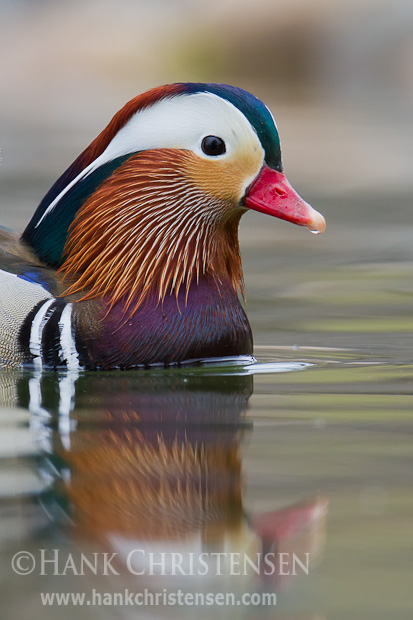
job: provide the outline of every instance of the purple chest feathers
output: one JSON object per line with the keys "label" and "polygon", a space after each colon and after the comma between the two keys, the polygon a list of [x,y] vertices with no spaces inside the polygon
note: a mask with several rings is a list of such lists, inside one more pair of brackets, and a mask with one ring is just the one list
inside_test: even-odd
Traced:
{"label": "purple chest feathers", "polygon": [[75,314],[77,345],[85,366],[91,368],[128,368],[159,363],[165,365],[202,358],[244,355],[251,354],[253,346],[251,329],[245,313],[239,301],[237,294],[229,283],[219,285],[212,279],[203,279],[197,284],[192,284],[188,292],[181,290],[176,300],[175,295],[165,297],[164,301],[159,303],[156,297],[150,296],[136,312],[128,319],[123,318],[123,302],[117,302],[107,314],[101,309],[100,316],[94,316],[94,324],[91,329],[90,317],[83,323],[80,312]]}

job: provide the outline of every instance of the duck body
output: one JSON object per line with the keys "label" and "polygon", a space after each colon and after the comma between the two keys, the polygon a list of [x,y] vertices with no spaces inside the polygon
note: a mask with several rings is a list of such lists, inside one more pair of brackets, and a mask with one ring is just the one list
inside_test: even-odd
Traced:
{"label": "duck body", "polygon": [[[167,296],[162,304],[152,293],[131,317],[125,320],[124,312],[125,300],[121,300],[108,310],[109,301],[95,299],[76,303],[76,296],[64,297],[65,285],[57,273],[40,262],[20,243],[17,235],[3,230],[0,234],[1,258],[0,283],[3,293],[0,309],[1,336],[0,341],[0,360],[9,360],[8,365],[33,365],[39,368],[104,369],[145,367],[158,364],[167,366],[185,361],[196,361],[200,359],[253,354],[252,332],[246,314],[237,294],[229,281],[221,282],[219,289],[213,279],[204,277],[191,285],[188,292],[181,290],[177,296]],[[8,245],[13,251],[4,251]]]}
{"label": "duck body", "polygon": [[105,369],[177,364],[208,358],[252,355],[253,346],[250,326],[239,296],[244,290],[238,240],[238,227],[241,216],[250,208],[323,232],[324,220],[292,190],[282,171],[278,132],[269,110],[252,95],[234,87],[210,84],[176,84],[154,89],[133,99],[117,113],[106,128],[63,174],[45,196],[21,237],[6,230],[0,231],[0,359],[0,366],[33,365],[38,368]]}
{"label": "duck body", "polygon": [[86,367],[127,368],[157,364],[170,365],[185,361],[196,361],[202,359],[252,354],[253,350],[251,329],[245,312],[230,283],[223,283],[218,294],[215,282],[204,279],[197,284],[191,284],[186,302],[186,292],[180,291],[178,298],[168,296],[160,306],[156,297],[150,296],[142,307],[125,322],[123,316],[123,303],[119,302],[111,310],[106,318],[101,317],[96,326],[96,334],[90,338],[90,325],[80,325],[83,318],[79,317],[79,334],[85,334],[79,340],[79,351],[84,351],[81,360]]}
{"label": "duck body", "polygon": [[[186,303],[186,292],[181,291],[177,298],[169,296],[161,306],[156,297],[150,296],[132,316],[125,320],[123,301],[116,303],[107,314],[107,304],[96,301],[87,301],[79,304],[68,302],[61,298],[41,300],[27,317],[19,336],[20,346],[25,353],[24,362],[29,363],[34,360],[33,353],[39,351],[36,364],[46,367],[59,367],[99,369],[147,367],[153,365],[171,365],[186,361],[196,361],[201,359],[252,354],[252,334],[246,314],[230,284],[221,287],[221,295],[217,295],[216,283],[204,280],[191,286]],[[37,350],[29,333],[43,315],[46,310],[39,335]],[[72,335],[64,347],[61,340],[64,324]]]}

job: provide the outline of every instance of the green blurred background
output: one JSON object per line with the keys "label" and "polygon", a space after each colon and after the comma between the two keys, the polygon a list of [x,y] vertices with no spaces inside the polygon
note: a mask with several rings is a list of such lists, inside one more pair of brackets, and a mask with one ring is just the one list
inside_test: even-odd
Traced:
{"label": "green blurred background", "polygon": [[[127,100],[153,86],[174,81],[214,81],[234,84],[253,92],[271,106],[280,128],[286,169],[296,186],[318,195],[374,193],[379,195],[413,191],[411,144],[413,89],[413,6],[410,0],[322,0],[270,0],[240,1],[140,0],[96,1],[0,0],[0,105],[2,161],[1,173],[3,218],[15,223],[17,204],[27,203],[28,212],[55,178],[91,140]],[[3,202],[7,188],[14,195],[10,204]],[[25,194],[29,184],[30,198]]]}

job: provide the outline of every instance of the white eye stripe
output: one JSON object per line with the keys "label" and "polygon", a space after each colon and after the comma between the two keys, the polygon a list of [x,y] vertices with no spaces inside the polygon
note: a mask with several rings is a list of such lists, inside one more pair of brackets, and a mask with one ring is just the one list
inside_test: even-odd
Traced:
{"label": "white eye stripe", "polygon": [[212,93],[197,93],[188,95],[181,95],[159,101],[155,104],[134,114],[126,124],[114,137],[103,153],[84,169],[76,178],[72,180],[50,204],[36,225],[37,228],[45,217],[51,212],[62,197],[79,181],[104,164],[124,155],[140,151],[165,148],[171,148],[191,150],[200,157],[211,160],[211,156],[204,153],[202,149],[202,141],[205,136],[218,136],[225,142],[226,152],[218,157],[220,159],[231,156],[239,150],[248,149],[261,151],[264,159],[264,151],[252,125],[239,109],[228,101]]}
{"label": "white eye stripe", "polygon": [[190,95],[182,95],[169,99],[165,99],[135,114],[113,139],[107,148],[104,154],[108,161],[122,155],[137,151],[164,148],[176,148],[193,150],[202,153],[201,145],[204,138],[210,135],[217,136],[228,143],[228,149],[233,143],[235,148],[238,142],[251,141],[255,143],[259,143],[258,137],[247,118],[231,102],[211,93],[197,93]]}

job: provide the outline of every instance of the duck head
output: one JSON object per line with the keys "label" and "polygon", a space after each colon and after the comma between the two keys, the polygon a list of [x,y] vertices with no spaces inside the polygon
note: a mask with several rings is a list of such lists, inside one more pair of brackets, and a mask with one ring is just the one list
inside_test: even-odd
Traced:
{"label": "duck head", "polygon": [[113,304],[122,299],[133,314],[151,292],[161,301],[168,295],[177,295],[182,286],[189,290],[191,284],[209,276],[218,284],[226,279],[234,289],[242,290],[242,273],[238,242],[238,224],[242,214],[251,209],[306,227],[315,232],[324,232],[324,218],[301,199],[288,182],[283,172],[278,131],[269,109],[258,99],[246,91],[226,85],[181,83],[156,88],[134,98],[119,111],[104,130],[61,176],[42,201],[23,235],[23,239],[46,264],[59,269],[68,282],[67,293],[82,293],[81,299],[104,298]]}

